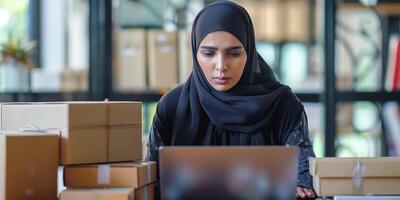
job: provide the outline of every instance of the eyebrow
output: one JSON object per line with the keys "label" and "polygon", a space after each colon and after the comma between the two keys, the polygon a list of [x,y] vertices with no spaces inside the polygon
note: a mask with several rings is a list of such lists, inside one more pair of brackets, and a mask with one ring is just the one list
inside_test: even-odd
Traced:
{"label": "eyebrow", "polygon": [[[200,46],[201,49],[214,50],[218,50],[218,49],[217,47],[209,46]],[[241,46],[234,46],[226,48],[226,50],[232,50],[243,49],[243,47]]]}

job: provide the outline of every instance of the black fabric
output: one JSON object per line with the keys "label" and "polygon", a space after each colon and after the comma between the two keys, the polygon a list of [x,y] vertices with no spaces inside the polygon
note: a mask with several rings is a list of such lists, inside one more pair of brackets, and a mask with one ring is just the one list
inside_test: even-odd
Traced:
{"label": "black fabric", "polygon": [[[194,22],[192,30],[192,35],[193,71],[186,83],[183,86],[179,99],[175,117],[171,143],[174,145],[188,145],[201,144],[195,139],[204,135],[213,134],[215,126],[221,131],[228,130],[251,134],[268,126],[274,121],[273,125],[278,129],[283,130],[289,127],[299,115],[302,109],[302,105],[287,86],[283,85],[276,80],[271,69],[266,63],[258,54],[255,47],[255,39],[253,27],[251,20],[247,12],[241,7],[234,3],[226,1],[218,1],[207,6],[199,13]],[[243,74],[239,82],[231,89],[225,92],[216,91],[207,81],[197,61],[196,56],[199,45],[204,38],[210,33],[216,31],[225,31],[230,33],[241,41],[247,53],[247,59]],[[276,134],[283,134],[283,131],[278,131]],[[281,135],[280,138],[285,137]]]}

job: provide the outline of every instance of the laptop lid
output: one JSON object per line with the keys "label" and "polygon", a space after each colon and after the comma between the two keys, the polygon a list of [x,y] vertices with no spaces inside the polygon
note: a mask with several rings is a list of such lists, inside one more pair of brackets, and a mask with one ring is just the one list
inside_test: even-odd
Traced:
{"label": "laptop lid", "polygon": [[295,195],[297,182],[297,171],[298,151],[297,147],[290,147],[274,146],[264,147],[252,146],[240,147],[224,146],[212,147],[208,146],[192,147],[160,147],[160,171],[161,197],[166,200],[193,199],[295,199]]}

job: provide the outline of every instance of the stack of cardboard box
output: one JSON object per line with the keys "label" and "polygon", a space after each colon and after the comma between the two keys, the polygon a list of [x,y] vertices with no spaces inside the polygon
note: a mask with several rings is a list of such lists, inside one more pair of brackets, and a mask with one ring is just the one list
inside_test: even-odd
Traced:
{"label": "stack of cardboard box", "polygon": [[[0,159],[4,159],[0,163],[0,199],[22,199],[26,197],[38,199],[57,199],[57,168],[58,164],[65,166],[65,184],[69,189],[62,192],[61,199],[69,199],[71,194],[76,199],[86,199],[85,195],[89,193],[103,194],[111,197],[103,199],[128,199],[114,194],[134,192],[137,199],[151,199],[153,187],[151,184],[156,181],[156,172],[155,163],[134,163],[142,160],[141,117],[141,103],[137,102],[58,102],[56,103],[12,103],[0,104],[0,131],[14,131],[12,132],[1,132],[0,137],[0,148],[2,148]],[[88,188],[102,188],[105,187],[110,188],[114,187],[131,188],[126,190],[106,189],[93,190]],[[93,171],[97,174],[93,177]]]}

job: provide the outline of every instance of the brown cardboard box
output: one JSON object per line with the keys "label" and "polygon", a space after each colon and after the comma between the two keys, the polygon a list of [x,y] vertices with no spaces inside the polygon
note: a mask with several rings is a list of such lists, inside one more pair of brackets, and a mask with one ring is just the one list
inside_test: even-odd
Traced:
{"label": "brown cardboard box", "polygon": [[318,196],[349,195],[371,194],[378,195],[395,195],[400,194],[400,157],[379,157],[377,158],[314,158],[310,159],[310,172],[313,176],[314,188]]}
{"label": "brown cardboard box", "polygon": [[45,134],[25,132],[0,132],[0,200],[38,199],[54,200],[57,199],[57,171],[59,156],[58,152],[59,146],[59,136],[56,134]]}
{"label": "brown cardboard box", "polygon": [[146,33],[144,29],[122,29],[117,31],[116,32],[116,47],[114,63],[115,81],[116,85],[116,89],[120,91],[125,91],[142,90],[146,89],[146,39],[145,35]]}
{"label": "brown cardboard box", "polygon": [[129,188],[123,188],[101,189],[74,189],[64,190],[60,195],[60,200],[117,200],[154,200],[154,183],[140,188],[135,189]]}
{"label": "brown cardboard box", "polygon": [[0,124],[0,130],[17,130],[29,126],[37,127],[42,130],[61,130],[61,154],[60,165],[76,164],[99,163],[123,161],[133,161],[142,159],[141,126],[141,102],[59,102],[57,103],[12,103],[0,104],[0,111],[1,115]]}
{"label": "brown cardboard box", "polygon": [[280,42],[285,40],[286,32],[286,9],[285,4],[281,1],[258,1],[256,8],[256,15],[254,24],[256,32],[255,33],[257,40],[265,40],[275,42]]}
{"label": "brown cardboard box", "polygon": [[191,33],[185,30],[181,30],[178,32],[179,40],[179,82],[182,83],[186,82],[193,68],[192,54],[191,43]]}
{"label": "brown cardboard box", "polygon": [[290,0],[286,2],[286,39],[290,41],[292,41],[309,42],[311,37],[310,28],[309,17],[311,10],[309,6],[309,1],[305,0]]}
{"label": "brown cardboard box", "polygon": [[151,184],[149,185],[148,185],[135,189],[135,200],[154,200],[155,186],[155,184]]}
{"label": "brown cardboard box", "polygon": [[64,185],[69,188],[82,188],[105,187],[126,187],[137,188],[157,181],[157,171],[155,162],[144,163],[136,163],[132,162],[130,163],[116,163],[107,165],[80,165],[66,166],[64,169]]}
{"label": "brown cardboard box", "polygon": [[149,87],[153,89],[167,89],[175,86],[178,82],[178,70],[177,47],[177,36],[176,32],[169,32],[162,30],[149,30],[148,33],[148,51],[149,83]]}
{"label": "brown cardboard box", "polygon": [[88,91],[88,71],[85,69],[76,69],[66,68],[61,71],[60,76],[60,85],[61,91],[66,92]]}

